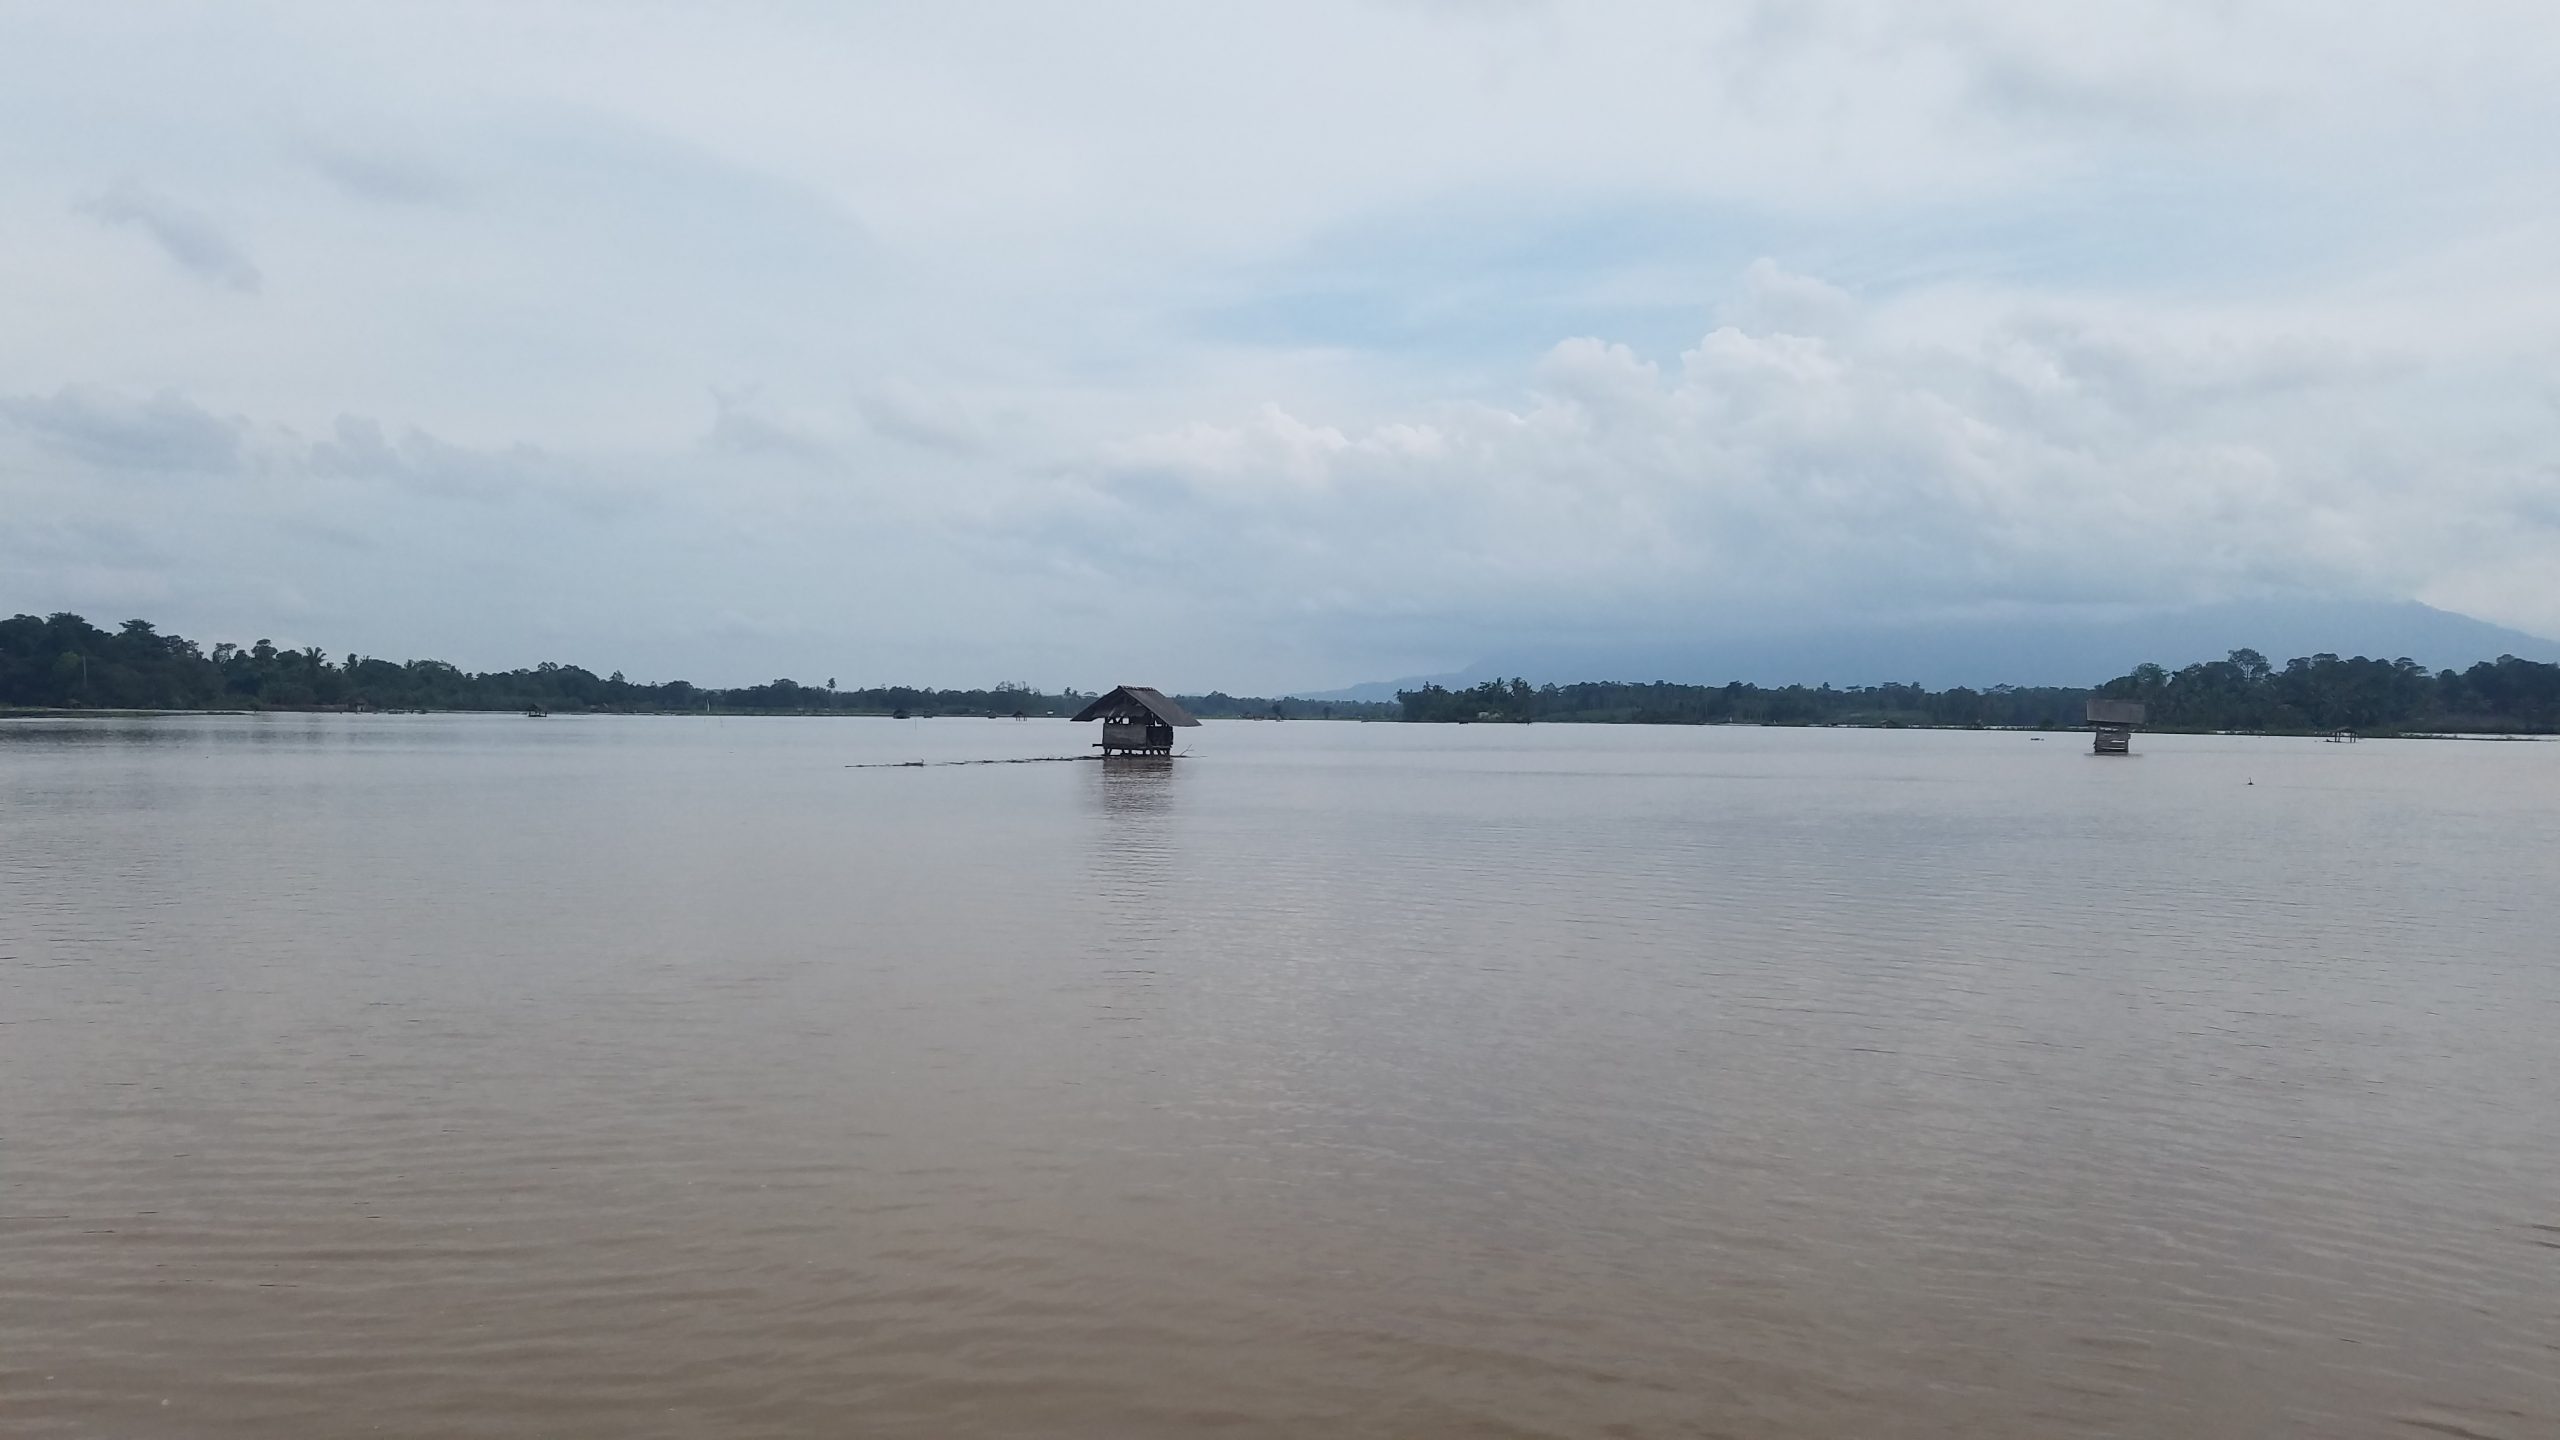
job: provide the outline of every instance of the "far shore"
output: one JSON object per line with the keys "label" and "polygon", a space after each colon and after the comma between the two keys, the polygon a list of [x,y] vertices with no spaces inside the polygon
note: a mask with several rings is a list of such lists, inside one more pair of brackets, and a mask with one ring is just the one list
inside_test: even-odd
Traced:
{"label": "far shore", "polygon": [[[1428,721],[1387,720],[1374,717],[1309,715],[1290,718],[1292,723],[1372,723],[1406,725],[1590,725],[1614,727],[1895,730],[2080,736],[2085,726],[1931,725],[1898,720],[1839,720],[1796,724],[1740,721],[1674,721],[1603,719]],[[518,709],[378,709],[336,706],[193,709],[100,708],[0,706],[0,719],[86,720],[269,715],[335,715],[368,717],[472,715],[535,718]],[[900,716],[885,710],[847,709],[791,710],[716,708],[708,709],[610,709],[546,711],[540,718],[617,717],[951,719],[1065,720],[1063,715],[994,715],[970,710]],[[2413,731],[2355,732],[2357,741],[2410,740],[2497,742],[2550,742],[2560,737],[2544,732],[2447,732]],[[2214,730],[2177,727],[2148,727],[2143,734],[2326,740],[2333,732],[2316,729]],[[1274,716],[1245,715],[1212,718],[1242,722],[1279,723]]]}

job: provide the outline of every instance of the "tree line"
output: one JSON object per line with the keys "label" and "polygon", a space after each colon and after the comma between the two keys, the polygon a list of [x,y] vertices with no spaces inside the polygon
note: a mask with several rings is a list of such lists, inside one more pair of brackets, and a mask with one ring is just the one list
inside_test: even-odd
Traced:
{"label": "tree line", "polygon": [[2174,671],[2148,663],[2091,691],[2076,687],[1958,687],[1934,691],[1915,684],[1764,687],[1738,682],[1720,686],[1602,682],[1533,686],[1516,677],[1454,690],[1435,684],[1397,693],[1404,720],[1421,722],[1564,722],[1952,727],[2077,728],[2090,694],[2145,703],[2149,728],[2192,731],[2560,733],[2560,666],[2504,656],[2460,670],[2430,672],[2416,662],[2318,654],[2275,666],[2256,651],[2245,649]]}
{"label": "tree line", "polygon": [[1429,722],[1526,721],[1655,724],[1854,725],[1896,727],[2015,726],[2025,728],[2057,728],[2081,724],[2088,691],[2082,688],[1997,686],[1982,690],[1961,687],[1935,692],[1914,684],[1838,687],[1832,685],[1768,687],[1739,682],[1718,686],[1669,683],[1587,682],[1534,686],[1516,677],[1453,690],[1434,684],[1398,693],[1404,720]]}
{"label": "tree line", "polygon": [[[552,662],[501,672],[469,672],[440,660],[394,661],[352,653],[336,659],[318,647],[284,649],[263,638],[246,647],[226,641],[207,649],[137,618],[106,632],[73,613],[21,615],[0,622],[0,706],[47,709],[270,709],[615,712],[638,713],[814,713],[1024,717],[1071,716],[1094,697],[1069,688],[1052,694],[1011,682],[975,690],[874,686],[841,689],[832,677],[818,686],[784,678],[746,687],[703,687],[682,680],[639,682]],[[1217,693],[1176,698],[1197,715],[1267,718],[1393,718],[1396,706],[1233,697]]]}
{"label": "tree line", "polygon": [[[469,672],[439,660],[393,661],[351,653],[335,659],[317,647],[282,649],[271,643],[200,645],[135,618],[108,632],[72,613],[0,620],[0,707],[79,709],[372,709],[484,711],[798,713],[1067,716],[1093,695],[1006,683],[980,689],[815,685],[784,678],[746,687],[701,687],[682,680],[641,683],[556,662],[502,672]],[[1219,692],[1175,698],[1203,718],[1390,719],[1426,722],[1520,721],[1636,723],[2071,728],[2081,725],[2088,691],[2074,687],[1783,686],[1594,682],[1535,686],[1515,677],[1453,690],[1431,683],[1384,703],[1238,697]],[[2207,731],[2560,733],[2560,666],[2504,656],[2463,669],[2430,672],[2414,661],[2316,654],[2277,665],[2245,648],[2174,671],[2150,663],[2102,684],[2095,693],[2145,703],[2151,728]]]}
{"label": "tree line", "polygon": [[2532,662],[2508,654],[2461,669],[2430,672],[2419,662],[2321,654],[2289,660],[2280,669],[2255,650],[2241,649],[2218,661],[2195,663],[2173,672],[2149,663],[2102,685],[2099,694],[2143,702],[2151,727],[2191,730],[2294,731],[2545,733],[2560,731],[2560,665]]}

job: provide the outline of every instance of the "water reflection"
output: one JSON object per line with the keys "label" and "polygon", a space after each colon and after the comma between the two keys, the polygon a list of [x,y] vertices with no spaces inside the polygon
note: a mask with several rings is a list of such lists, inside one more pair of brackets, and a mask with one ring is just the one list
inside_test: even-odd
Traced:
{"label": "water reflection", "polygon": [[1171,756],[1140,755],[1112,755],[1099,763],[1101,803],[1105,813],[1120,815],[1161,815],[1169,809],[1173,793],[1173,781],[1178,762]]}
{"label": "water reflection", "polygon": [[1153,892],[1170,883],[1177,858],[1176,772],[1180,762],[1161,756],[1112,756],[1091,767],[1089,783],[1093,799],[1087,846],[1095,888],[1121,908],[1121,919],[1129,918],[1129,906],[1147,901]]}

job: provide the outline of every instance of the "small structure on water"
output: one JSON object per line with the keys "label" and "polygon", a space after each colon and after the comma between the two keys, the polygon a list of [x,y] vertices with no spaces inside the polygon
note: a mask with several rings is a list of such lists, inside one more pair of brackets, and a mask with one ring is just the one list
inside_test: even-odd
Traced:
{"label": "small structure on water", "polygon": [[2087,703],[2087,722],[2094,735],[2093,753],[2100,755],[2129,755],[2131,731],[2145,723],[2146,709],[2141,702],[2092,698]]}
{"label": "small structure on water", "polygon": [[1072,717],[1075,722],[1102,720],[1102,738],[1096,743],[1106,758],[1118,754],[1170,756],[1175,727],[1196,727],[1201,723],[1161,692],[1151,687],[1121,686],[1101,696]]}

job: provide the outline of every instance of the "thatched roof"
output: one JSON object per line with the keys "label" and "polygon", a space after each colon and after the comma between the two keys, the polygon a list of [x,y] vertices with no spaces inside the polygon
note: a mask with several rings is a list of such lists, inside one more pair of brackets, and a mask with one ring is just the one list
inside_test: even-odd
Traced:
{"label": "thatched roof", "polygon": [[1099,719],[1135,718],[1143,714],[1169,726],[1196,727],[1201,723],[1154,687],[1122,686],[1097,698],[1072,718],[1078,722]]}

